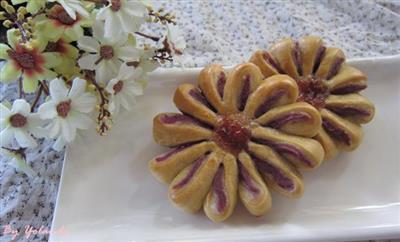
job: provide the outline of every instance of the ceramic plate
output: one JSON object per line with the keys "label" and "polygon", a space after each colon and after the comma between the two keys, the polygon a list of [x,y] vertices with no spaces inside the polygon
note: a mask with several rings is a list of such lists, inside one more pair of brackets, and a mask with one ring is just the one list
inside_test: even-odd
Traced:
{"label": "ceramic plate", "polygon": [[200,69],[175,69],[161,70],[153,74],[145,95],[139,99],[133,110],[120,116],[108,136],[102,138],[93,131],[87,132],[72,145],[67,148],[50,241],[247,241],[280,241],[343,240],[400,237],[400,56],[375,59],[364,59],[352,60],[351,63],[369,75],[369,88],[363,93],[371,99],[376,106],[376,116],[372,122],[364,126],[365,137],[363,142],[356,151],[340,155],[337,159],[326,162],[316,171],[306,172],[304,176],[306,189],[303,198],[296,200],[291,200],[273,193],[273,206],[271,211],[263,217],[254,217],[248,214],[240,204],[233,215],[226,222],[218,224],[212,222],[201,212],[197,214],[187,214],[176,208],[167,199],[167,186],[156,181],[151,175],[148,169],[148,162],[152,157],[168,150],[152,142],[152,119],[158,112],[177,111],[172,102],[172,96],[177,85],[184,82],[195,82]]}

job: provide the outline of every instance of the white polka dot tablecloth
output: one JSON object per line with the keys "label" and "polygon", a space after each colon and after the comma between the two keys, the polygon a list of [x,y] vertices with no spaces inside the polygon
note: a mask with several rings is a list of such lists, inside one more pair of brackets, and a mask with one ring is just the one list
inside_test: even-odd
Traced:
{"label": "white polka dot tablecloth", "polygon": [[[246,61],[254,50],[268,48],[273,42],[288,36],[296,38],[308,34],[318,35],[323,37],[327,45],[339,47],[345,51],[347,58],[393,55],[400,53],[400,1],[261,1],[185,1],[161,1],[154,4],[156,9],[161,6],[173,11],[177,15],[179,25],[184,31],[188,46],[183,57],[185,67],[200,67],[213,62],[225,65],[231,65]],[[51,141],[42,141],[37,149],[28,151],[28,161],[37,174],[34,178],[29,178],[4,162],[4,158],[0,156],[0,242],[12,240],[10,234],[5,234],[5,228],[24,230],[30,226],[36,229],[50,229],[58,190],[63,159],[63,152],[56,152],[51,149]],[[0,85],[0,101],[16,99],[17,90],[15,85]],[[47,241],[49,235],[43,234],[30,236],[28,241]],[[22,231],[15,241],[27,241]]]}

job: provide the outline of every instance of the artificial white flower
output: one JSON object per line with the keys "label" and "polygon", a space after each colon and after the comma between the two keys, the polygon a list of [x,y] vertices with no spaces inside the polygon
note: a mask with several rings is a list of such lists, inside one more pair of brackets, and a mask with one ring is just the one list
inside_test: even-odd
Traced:
{"label": "artificial white flower", "polygon": [[36,140],[30,135],[32,134],[36,137],[40,138],[46,136],[42,127],[41,129],[42,121],[37,113],[31,113],[31,108],[30,104],[23,99],[16,99],[13,104],[11,110],[4,105],[0,103],[0,127],[1,131],[0,136],[1,142],[1,147],[11,145],[14,139],[15,138],[20,147],[33,147],[37,145]]}
{"label": "artificial white flower", "polygon": [[135,67],[141,68],[142,72],[141,76],[137,78],[140,80],[143,81],[147,81],[147,75],[148,73],[153,71],[161,65],[156,61],[151,58],[155,55],[155,48],[149,48],[147,49],[141,49],[140,52],[140,57],[138,65]]}
{"label": "artificial white flower", "polygon": [[142,1],[134,0],[111,0],[109,5],[101,9],[97,14],[96,19],[105,21],[105,36],[109,38],[114,37],[121,33],[133,33],[139,30],[140,26],[145,22],[145,18],[147,13],[146,5]]}
{"label": "artificial white flower", "polygon": [[180,55],[182,55],[183,50],[186,48],[186,42],[183,33],[183,31],[177,27],[178,26],[172,24],[168,24],[167,26],[168,32],[166,38],[168,44],[173,56]]}
{"label": "artificial white flower", "polygon": [[139,61],[140,53],[138,49],[130,45],[126,35],[117,35],[110,39],[104,37],[104,23],[101,21],[96,21],[93,26],[93,37],[87,36],[81,37],[78,41],[79,48],[89,53],[81,57],[78,61],[79,66],[83,69],[91,70],[95,70],[95,78],[97,82],[103,83],[108,81],[116,75],[123,61]]}
{"label": "artificial white flower", "polygon": [[9,148],[1,147],[0,148],[0,154],[2,158],[2,162],[7,162],[18,170],[23,172],[30,177],[34,177],[35,173],[31,167],[25,162],[24,148],[17,149],[17,150]]}
{"label": "artificial white flower", "polygon": [[142,71],[141,68],[136,68],[122,64],[118,74],[115,78],[111,80],[106,87],[106,91],[111,94],[109,108],[111,112],[116,115],[120,112],[121,106],[126,110],[130,110],[130,103],[133,103],[135,100],[135,96],[143,95],[143,85],[136,79],[141,76]]}
{"label": "artificial white flower", "polygon": [[89,17],[89,13],[88,12],[82,4],[82,1],[80,0],[49,0],[49,2],[57,2],[62,5],[62,6],[68,14],[73,20],[76,20],[76,12],[85,17]]}
{"label": "artificial white flower", "polygon": [[49,125],[45,126],[49,133],[49,138],[58,138],[52,147],[56,150],[61,150],[65,144],[72,142],[75,138],[77,129],[88,129],[92,123],[92,121],[89,115],[94,109],[96,102],[96,98],[92,93],[85,92],[86,86],[86,81],[77,77],[73,80],[71,89],[69,91],[63,80],[56,78],[50,82],[50,95],[51,99],[39,107],[39,113],[41,118],[51,120]]}

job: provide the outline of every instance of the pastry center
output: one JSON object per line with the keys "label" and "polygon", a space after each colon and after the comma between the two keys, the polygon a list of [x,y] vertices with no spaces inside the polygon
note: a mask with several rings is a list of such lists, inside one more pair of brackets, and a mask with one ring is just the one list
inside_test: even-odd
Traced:
{"label": "pastry center", "polygon": [[249,126],[249,122],[243,115],[239,114],[233,114],[227,115],[221,117],[214,131],[213,139],[221,148],[230,152],[236,155],[241,151],[246,148],[251,135],[250,127]]}
{"label": "pastry center", "polygon": [[296,81],[298,85],[299,89],[299,94],[298,101],[301,101],[306,102],[312,105],[316,108],[319,109],[324,107],[325,105],[325,100],[329,95],[329,90],[327,86],[321,78],[313,77],[314,76],[310,76],[308,77],[302,77]]}

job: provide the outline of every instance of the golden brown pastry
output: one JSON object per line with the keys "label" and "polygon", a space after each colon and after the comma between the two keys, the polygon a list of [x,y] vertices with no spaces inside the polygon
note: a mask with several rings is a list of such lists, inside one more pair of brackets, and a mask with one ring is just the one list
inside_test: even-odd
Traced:
{"label": "golden brown pastry", "polygon": [[312,36],[306,36],[296,41],[289,38],[281,41],[275,44],[267,51],[258,51],[253,54],[250,61],[258,66],[265,77],[269,77],[278,74],[285,74],[290,76],[297,82],[299,89],[298,101],[309,103],[320,111],[322,118],[322,127],[314,138],[320,142],[323,146],[325,151],[325,159],[331,159],[340,151],[350,151],[356,149],[362,140],[362,133],[361,124],[368,123],[374,117],[374,105],[359,92],[367,87],[366,76],[359,70],[345,63],[345,57],[342,51],[337,48],[325,47],[321,38]]}
{"label": "golden brown pastry", "polygon": [[318,133],[321,126],[321,116],[317,109],[305,102],[297,102],[299,93],[297,83],[288,75],[275,75],[264,80],[260,69],[252,63],[237,65],[229,74],[220,65],[210,65],[201,71],[198,81],[198,87],[191,84],[183,84],[178,87],[173,99],[177,108],[183,113],[161,113],[154,118],[153,131],[154,139],[159,144],[172,147],[170,151],[156,157],[149,162],[150,169],[156,178],[169,184],[169,198],[177,206],[188,212],[197,212],[202,206],[206,214],[212,221],[223,221],[231,215],[239,198],[250,213],[257,216],[265,214],[271,207],[270,189],[288,197],[298,198],[304,191],[302,178],[297,169],[313,169],[319,166],[324,156],[323,147],[313,137]]}

